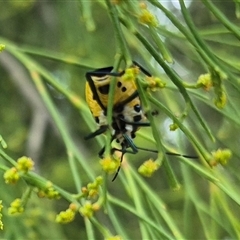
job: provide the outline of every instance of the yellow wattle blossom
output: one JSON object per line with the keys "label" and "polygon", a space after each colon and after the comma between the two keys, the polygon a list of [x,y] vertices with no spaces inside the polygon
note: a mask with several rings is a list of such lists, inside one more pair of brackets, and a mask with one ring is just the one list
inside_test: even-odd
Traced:
{"label": "yellow wattle blossom", "polygon": [[115,172],[118,168],[120,163],[120,159],[116,159],[110,156],[105,158],[101,160],[100,159],[100,163],[102,167],[102,168],[105,172],[110,173],[110,174]]}
{"label": "yellow wattle blossom", "polygon": [[20,176],[18,172],[17,168],[13,167],[9,169],[4,173],[4,175],[5,183],[10,184],[14,184],[19,180]]}
{"label": "yellow wattle blossom", "polygon": [[218,149],[217,151],[213,151],[212,154],[213,158],[210,162],[211,165],[214,166],[218,164],[219,162],[222,165],[226,165],[232,156],[232,154],[231,150],[227,149]]}
{"label": "yellow wattle blossom", "polygon": [[45,188],[43,189],[38,189],[37,196],[38,194],[38,197],[42,198],[46,197],[50,199],[59,199],[61,197],[58,191],[54,189],[52,182],[48,181]]}
{"label": "yellow wattle blossom", "polygon": [[132,68],[128,68],[126,69],[124,74],[121,78],[122,81],[135,81],[136,78],[140,71],[141,70],[137,67],[130,67]]}
{"label": "yellow wattle blossom", "polygon": [[142,9],[141,12],[141,13],[138,17],[138,21],[143,24],[146,24],[151,26],[156,27],[158,26],[158,22],[156,18],[150,11],[146,9]]}
{"label": "yellow wattle blossom", "polygon": [[82,193],[82,197],[89,198],[93,198],[99,195],[99,189],[100,185],[102,185],[103,180],[102,176],[98,176],[92,183],[88,183],[86,187],[85,186],[81,188]]}
{"label": "yellow wattle blossom", "polygon": [[159,88],[164,88],[166,85],[167,84],[160,79],[161,78],[155,77],[146,77],[147,85],[148,83],[148,88],[153,91],[155,91]]}
{"label": "yellow wattle blossom", "polygon": [[78,210],[78,206],[74,203],[72,203],[69,205],[69,209],[71,209],[71,210],[76,212]]}
{"label": "yellow wattle blossom", "polygon": [[89,218],[93,216],[94,211],[93,204],[90,202],[86,202],[85,205],[82,206],[79,210],[80,214],[85,217]]}
{"label": "yellow wattle blossom", "polygon": [[138,172],[142,175],[146,177],[151,177],[152,175],[160,166],[157,162],[152,160],[154,159],[150,159],[146,161],[138,168]]}
{"label": "yellow wattle blossom", "polygon": [[75,217],[76,213],[76,211],[75,211],[70,208],[69,207],[66,211],[62,211],[57,215],[55,220],[57,223],[61,223],[65,224],[73,221]]}
{"label": "yellow wattle blossom", "polygon": [[9,208],[8,209],[8,213],[10,214],[14,214],[21,213],[25,210],[24,209],[22,205],[22,200],[19,198],[16,199],[11,203]]}
{"label": "yellow wattle blossom", "polygon": [[27,172],[31,170],[33,170],[34,163],[32,159],[25,156],[22,157],[17,160],[17,169],[20,171],[22,171],[26,173]]}
{"label": "yellow wattle blossom", "polygon": [[202,87],[204,90],[209,91],[210,89],[213,85],[213,83],[212,78],[210,73],[206,73],[208,74],[201,74],[198,79],[197,81],[197,85],[198,87]]}

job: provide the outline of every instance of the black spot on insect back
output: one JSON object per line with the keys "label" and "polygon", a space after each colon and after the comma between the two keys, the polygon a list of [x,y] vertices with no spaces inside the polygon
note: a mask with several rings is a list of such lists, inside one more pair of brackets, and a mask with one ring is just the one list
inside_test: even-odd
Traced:
{"label": "black spot on insect back", "polygon": [[126,87],[122,87],[121,91],[122,89],[122,92],[126,92],[127,88],[126,90]]}
{"label": "black spot on insect back", "polygon": [[117,83],[117,87],[120,88],[122,85],[122,83],[118,81]]}
{"label": "black spot on insect back", "polygon": [[142,119],[141,115],[137,115],[133,117],[134,122],[138,122]]}
{"label": "black spot on insect back", "polygon": [[107,95],[109,92],[109,84],[106,85],[98,87],[99,92],[102,94]]}

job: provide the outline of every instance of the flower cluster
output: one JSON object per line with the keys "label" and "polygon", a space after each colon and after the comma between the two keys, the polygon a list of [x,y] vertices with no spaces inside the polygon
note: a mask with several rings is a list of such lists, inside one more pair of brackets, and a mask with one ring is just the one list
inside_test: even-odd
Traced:
{"label": "flower cluster", "polygon": [[14,184],[19,180],[20,176],[18,171],[17,168],[13,167],[5,171],[4,176],[3,175],[5,182],[5,183],[10,184]]}
{"label": "flower cluster", "polygon": [[214,69],[216,70],[212,70],[211,73],[204,74],[200,75],[197,81],[197,87],[201,87],[205,90],[209,92],[210,88],[214,87],[214,91],[216,96],[214,100],[214,103],[216,107],[220,109],[224,107],[225,106],[227,101],[227,97],[222,83],[222,80],[226,79],[226,76],[218,70]]}
{"label": "flower cluster", "polygon": [[[73,221],[77,212],[79,212],[82,216],[90,218],[93,214],[96,211],[100,209],[100,205],[98,202],[92,203],[91,201],[87,200],[86,200],[84,205],[80,207],[81,206],[77,203],[72,203],[70,204],[68,209],[64,211],[61,211],[56,217],[55,221],[59,223],[68,223]],[[80,198],[83,199],[91,198],[91,200],[99,194],[99,188],[102,183],[103,180],[101,176],[98,176],[92,183],[88,183],[87,186],[82,188],[82,194],[81,194],[75,198],[78,199]]]}
{"label": "flower cluster", "polygon": [[157,162],[152,160],[153,159],[150,159],[146,161],[138,168],[138,172],[142,175],[146,177],[151,177],[152,175],[160,166]]}
{"label": "flower cluster", "polygon": [[41,198],[46,197],[50,199],[59,199],[60,197],[60,195],[58,191],[54,189],[52,182],[48,181],[44,189],[39,189],[38,192],[38,196]]}
{"label": "flower cluster", "polygon": [[22,201],[20,198],[16,198],[10,205],[9,209],[8,207],[8,212],[9,214],[13,214],[22,213],[24,210],[23,206]]}
{"label": "flower cluster", "polygon": [[139,16],[138,17],[138,21],[143,24],[146,24],[150,26],[156,27],[158,26],[158,22],[156,18],[150,11],[145,8],[144,8],[140,10],[142,11],[141,12]]}
{"label": "flower cluster", "polygon": [[216,166],[219,162],[222,165],[226,165],[232,156],[232,154],[231,150],[227,149],[219,149],[216,151],[212,152],[212,160],[210,162],[211,166]]}
{"label": "flower cluster", "polygon": [[79,211],[81,215],[88,218],[92,217],[94,212],[100,209],[100,205],[97,203],[92,203],[94,204],[90,203],[92,202],[86,201],[84,205],[81,207],[80,207]]}
{"label": "flower cluster", "polygon": [[89,183],[88,182],[87,186],[82,188],[82,192],[84,197],[91,198],[92,198],[96,197],[99,193],[99,188],[102,183],[103,179],[101,176],[99,176],[93,181],[95,182]]}
{"label": "flower cluster", "polygon": [[100,163],[102,167],[102,169],[106,172],[110,174],[115,172],[118,168],[120,163],[120,159],[118,157],[117,159],[112,156],[108,156],[108,157],[103,158],[105,159],[100,160]]}
{"label": "flower cluster", "polygon": [[77,206],[75,204],[71,203],[69,206],[69,207],[66,211],[62,211],[57,215],[55,220],[57,223],[61,223],[65,224],[73,221],[75,217],[77,210]]}
{"label": "flower cluster", "polygon": [[156,91],[159,88],[164,88],[166,85],[167,84],[160,79],[161,78],[155,77],[146,77],[147,87],[148,89],[152,91]]}
{"label": "flower cluster", "polygon": [[24,156],[24,157],[19,158],[17,161],[16,167],[13,167],[7,170],[6,171],[4,174],[4,178],[6,183],[9,184],[15,184],[20,178],[20,174],[22,173],[26,173],[31,170],[33,169],[34,161],[33,163],[32,159]]}
{"label": "flower cluster", "polygon": [[132,68],[128,68],[126,69],[124,74],[121,79],[124,81],[135,81],[136,78],[140,71],[138,67],[130,67]]}
{"label": "flower cluster", "polygon": [[17,160],[17,169],[20,171],[24,171],[22,172],[26,173],[31,170],[33,170],[34,163],[32,159],[25,156],[22,157]]}
{"label": "flower cluster", "polygon": [[211,74],[209,73],[205,74],[200,75],[197,81],[197,87],[202,87],[204,90],[209,91],[210,89],[213,85],[212,78],[211,79]]}

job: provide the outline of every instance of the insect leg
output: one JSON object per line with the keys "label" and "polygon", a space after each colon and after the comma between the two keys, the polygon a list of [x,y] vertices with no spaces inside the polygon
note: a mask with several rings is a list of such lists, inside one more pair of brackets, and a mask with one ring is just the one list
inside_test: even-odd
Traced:
{"label": "insect leg", "polygon": [[105,150],[105,145],[99,152],[98,154],[100,158],[103,158],[103,154]]}
{"label": "insect leg", "polygon": [[98,135],[103,134],[101,133],[107,132],[105,131],[109,128],[108,127],[107,125],[102,125],[104,126],[100,126],[100,128],[95,131],[96,132],[91,133],[83,138],[86,140],[93,138]]}
{"label": "insect leg", "polygon": [[193,156],[181,154],[178,153],[166,152],[167,155],[171,155],[174,156],[187,158],[194,159],[198,159],[198,156]]}
{"label": "insect leg", "polygon": [[[137,153],[138,151],[138,149],[132,140],[131,137],[130,138],[127,134],[123,134],[124,140],[126,141],[127,145],[128,146],[132,149],[133,153]],[[125,151],[126,153],[126,148]]]}
{"label": "insect leg", "polygon": [[119,172],[121,168],[121,166],[123,159],[124,154],[128,151],[126,151],[126,146],[124,145],[123,144],[122,149],[116,149],[116,148],[111,150],[115,151],[119,151],[122,152],[122,153],[119,166],[112,180],[112,182],[115,180],[118,175]]}

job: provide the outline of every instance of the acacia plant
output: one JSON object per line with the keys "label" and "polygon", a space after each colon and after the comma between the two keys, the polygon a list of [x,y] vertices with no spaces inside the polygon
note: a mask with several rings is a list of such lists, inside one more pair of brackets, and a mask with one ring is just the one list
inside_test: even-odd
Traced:
{"label": "acacia plant", "polygon": [[[239,105],[240,80],[239,76],[240,0],[219,1],[203,0],[198,1],[124,0],[105,0],[89,1],[79,0],[71,2],[30,1],[20,3],[11,1],[2,3],[0,19],[3,23],[0,38],[1,89],[0,158],[1,187],[0,202],[0,237],[6,239],[227,239],[240,239],[240,180],[238,172],[240,152],[238,134],[240,124]],[[125,154],[117,178],[112,182],[120,163],[121,152],[112,150],[111,130],[85,142],[84,137],[98,128],[86,103],[84,93],[86,72],[113,65],[113,72],[126,71],[121,81],[134,81],[150,126],[143,127],[137,132],[134,144],[154,151],[139,151],[135,154]],[[107,115],[108,125],[112,124],[113,102],[117,78],[112,76],[108,98]],[[146,77],[133,67],[133,61],[140,63],[152,76]],[[101,160],[98,152],[104,145],[106,149]]]}

